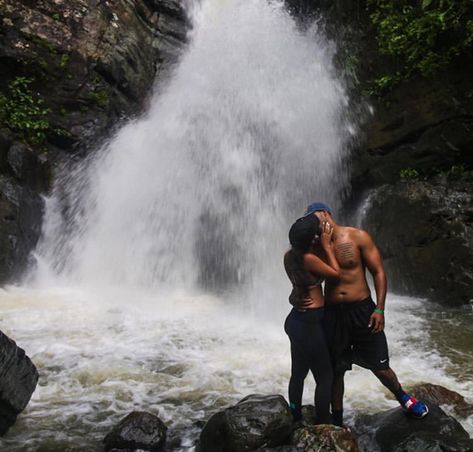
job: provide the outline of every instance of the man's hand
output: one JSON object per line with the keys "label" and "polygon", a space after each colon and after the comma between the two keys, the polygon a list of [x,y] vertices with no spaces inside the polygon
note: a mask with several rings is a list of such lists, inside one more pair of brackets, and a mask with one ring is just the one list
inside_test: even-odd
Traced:
{"label": "man's hand", "polygon": [[383,331],[384,329],[385,323],[385,319],[383,314],[373,312],[370,317],[370,320],[368,326],[370,328],[372,328],[372,333],[378,333]]}

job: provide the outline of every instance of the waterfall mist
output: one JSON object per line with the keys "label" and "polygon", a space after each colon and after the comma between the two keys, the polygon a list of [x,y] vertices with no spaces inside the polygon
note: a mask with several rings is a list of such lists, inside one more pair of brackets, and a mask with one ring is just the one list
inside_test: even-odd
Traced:
{"label": "waterfall mist", "polygon": [[58,175],[52,196],[48,199],[42,238],[36,253],[37,263],[36,280],[55,275],[77,284],[153,288],[177,287],[243,294],[272,292],[283,284],[282,255],[287,245],[287,230],[308,202],[318,199],[331,204],[336,211],[346,182],[344,160],[351,127],[346,118],[347,98],[332,65],[333,47],[315,27],[301,32],[281,3],[258,0],[207,0],[190,3],[189,10],[193,23],[188,47],[166,86],[157,86],[149,111],[141,118],[128,123],[106,145],[87,160]]}

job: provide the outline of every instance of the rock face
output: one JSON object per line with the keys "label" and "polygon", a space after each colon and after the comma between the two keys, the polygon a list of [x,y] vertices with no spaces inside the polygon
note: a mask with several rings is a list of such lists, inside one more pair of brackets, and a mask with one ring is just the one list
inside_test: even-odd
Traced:
{"label": "rock face", "polygon": [[473,284],[473,183],[456,183],[441,180],[437,183],[418,181],[399,182],[393,185],[386,185],[373,193],[363,225],[374,237],[382,253],[387,270],[390,288],[397,292],[411,294],[454,305],[467,303],[472,299],[471,288]]}
{"label": "rock face", "polygon": [[14,424],[18,415],[27,405],[36,387],[39,376],[37,371],[30,359],[26,356],[25,351],[17,346],[14,342],[0,331],[0,436],[5,434],[8,429]]}
{"label": "rock face", "polygon": [[357,441],[354,435],[346,429],[331,425],[314,425],[295,430],[290,443],[306,452],[330,451],[359,452]]}
{"label": "rock face", "polygon": [[283,445],[291,433],[293,421],[289,407],[285,399],[279,395],[264,396],[260,395],[250,395],[243,399],[237,404],[212,416],[203,429],[200,438],[200,452],[240,452],[253,450],[264,447],[273,447]]}
{"label": "rock face", "polygon": [[157,452],[163,449],[166,439],[167,426],[157,417],[147,412],[132,412],[121,421],[104,439],[105,447],[105,451],[127,451],[138,450]]}
{"label": "rock face", "polygon": [[356,422],[356,429],[359,434],[358,442],[362,450],[389,452],[421,451],[440,451],[463,452],[472,451],[473,443],[468,434],[455,419],[445,414],[443,410],[435,405],[429,405],[430,412],[426,417],[420,420],[407,418],[401,409],[397,408],[370,416],[366,415],[359,416]]}
{"label": "rock face", "polygon": [[188,26],[185,13],[179,0],[139,0],[135,1],[63,0],[32,2],[28,0],[0,0],[0,256],[0,284],[16,276],[25,266],[27,256],[38,240],[41,222],[42,196],[51,186],[51,175],[63,159],[71,155],[80,156],[97,145],[119,121],[141,112],[156,77],[165,77],[167,70],[177,58],[185,39]]}

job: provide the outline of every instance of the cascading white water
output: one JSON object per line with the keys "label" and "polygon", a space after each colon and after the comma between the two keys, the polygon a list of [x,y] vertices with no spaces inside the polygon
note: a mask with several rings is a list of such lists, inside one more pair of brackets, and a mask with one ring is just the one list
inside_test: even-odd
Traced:
{"label": "cascading white water", "polygon": [[300,32],[281,3],[256,0],[211,0],[192,4],[193,27],[188,48],[168,85],[159,89],[152,99],[150,111],[141,119],[128,124],[93,158],[70,174],[58,178],[55,192],[48,202],[43,239],[37,253],[41,269],[49,268],[78,283],[148,287],[170,284],[188,288],[197,284],[205,289],[234,289],[238,292],[279,273],[282,250],[286,247],[288,227],[310,201],[320,198],[338,207],[346,179],[343,163],[346,152],[350,124],[346,121],[347,98],[333,71],[331,45],[313,28],[307,33]]}
{"label": "cascading white water", "polygon": [[[132,409],[157,413],[169,427],[169,450],[193,451],[202,423],[215,411],[251,393],[286,393],[289,374],[289,347],[282,326],[288,306],[289,285],[281,267],[289,226],[309,201],[320,199],[338,208],[346,180],[344,158],[352,127],[346,119],[347,98],[331,66],[332,47],[315,28],[305,33],[299,31],[281,3],[258,0],[205,0],[189,4],[194,24],[188,48],[169,82],[157,89],[146,116],[127,125],[89,160],[59,174],[53,195],[47,200],[43,237],[36,253],[38,263],[31,287],[0,290],[0,327],[24,348],[38,368],[41,380],[29,406],[0,444],[1,450],[103,450],[103,436]],[[443,313],[425,307],[421,300],[388,296],[387,329],[393,367],[405,385],[427,378],[473,397],[471,349],[442,330]],[[374,412],[396,405],[367,371],[356,369],[347,379],[346,405],[349,418],[357,411]],[[472,329],[464,312],[452,314],[450,331]],[[313,382],[308,379],[303,403],[312,403]],[[473,416],[461,422],[473,433]],[[256,307],[258,315],[247,315],[248,306]],[[461,351],[451,353],[451,342]],[[227,304],[229,296],[238,300]]]}

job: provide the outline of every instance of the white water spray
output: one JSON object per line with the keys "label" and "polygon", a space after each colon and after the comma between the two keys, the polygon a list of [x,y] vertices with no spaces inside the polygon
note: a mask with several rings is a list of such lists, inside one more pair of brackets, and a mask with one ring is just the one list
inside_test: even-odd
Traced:
{"label": "white water spray", "polygon": [[260,290],[275,273],[282,280],[281,256],[286,246],[288,227],[310,201],[320,198],[338,207],[346,179],[343,163],[350,128],[345,119],[346,94],[334,74],[331,47],[315,28],[302,34],[281,3],[256,0],[209,1],[191,5],[194,23],[189,46],[169,84],[154,95],[150,111],[142,119],[129,123],[89,162],[76,169],[73,175],[59,177],[54,194],[48,202],[43,238],[37,254],[42,269],[47,268],[80,284],[146,287],[169,285],[182,288],[231,289],[239,293],[257,283]]}

